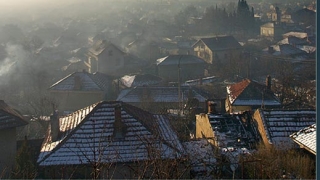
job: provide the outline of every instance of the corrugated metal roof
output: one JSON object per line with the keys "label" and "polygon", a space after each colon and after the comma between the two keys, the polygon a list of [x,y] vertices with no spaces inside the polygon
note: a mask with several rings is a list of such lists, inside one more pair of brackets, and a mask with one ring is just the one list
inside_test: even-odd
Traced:
{"label": "corrugated metal roof", "polygon": [[[110,163],[119,162],[130,162],[149,159],[149,157],[158,158],[177,158],[184,154],[184,150],[177,136],[171,127],[167,118],[163,115],[153,115],[143,110],[125,103],[116,101],[110,102],[104,101],[80,110],[60,119],[60,138],[56,141],[52,142],[48,132],[41,150],[38,160],[39,166],[62,165],[67,165],[86,164],[94,162]],[[115,111],[116,106],[121,108],[121,122],[125,128],[123,138],[116,138],[114,134],[118,132],[118,128],[116,124]]]}
{"label": "corrugated metal roof", "polygon": [[196,56],[192,55],[171,55],[158,59],[157,60],[157,65],[171,65],[188,64],[205,64],[206,62],[202,59]]}
{"label": "corrugated metal roof", "polygon": [[282,145],[287,145],[291,143],[293,142],[291,141],[289,136],[305,127],[309,126],[315,123],[316,121],[316,111],[314,110],[265,110],[259,109],[259,112],[262,118],[263,124],[265,129],[267,133],[267,137],[269,140],[271,144]]}
{"label": "corrugated metal roof", "polygon": [[102,73],[97,72],[93,74],[86,72],[75,72],[71,74],[60,80],[54,84],[49,88],[50,90],[63,91],[103,91],[107,90],[110,85],[111,81],[110,77]]}
{"label": "corrugated metal roof", "polygon": [[15,127],[22,126],[28,124],[28,122],[15,110],[9,106],[2,100],[0,100],[0,129],[15,128]]}
{"label": "corrugated metal roof", "polygon": [[314,124],[310,126],[302,129],[297,132],[294,133],[290,135],[290,138],[295,142],[301,146],[301,147],[306,149],[312,153],[316,155],[316,124]]}

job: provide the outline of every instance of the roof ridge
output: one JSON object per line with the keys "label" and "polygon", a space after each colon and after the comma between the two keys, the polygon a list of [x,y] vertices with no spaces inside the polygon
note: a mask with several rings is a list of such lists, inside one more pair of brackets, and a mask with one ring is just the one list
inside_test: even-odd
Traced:
{"label": "roof ridge", "polygon": [[74,72],[70,74],[61,79],[49,87],[49,89],[51,89],[59,84],[66,79],[70,77],[74,74],[78,72]]}

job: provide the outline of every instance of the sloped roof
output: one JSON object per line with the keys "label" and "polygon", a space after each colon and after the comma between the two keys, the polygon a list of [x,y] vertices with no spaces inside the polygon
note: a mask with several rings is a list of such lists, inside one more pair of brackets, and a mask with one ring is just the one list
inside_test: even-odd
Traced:
{"label": "sloped roof", "polygon": [[201,41],[212,51],[219,50],[236,49],[240,48],[242,47],[238,41],[232,36],[214,36],[216,37],[205,38],[201,38],[200,40],[195,43],[196,44],[200,41]]}
{"label": "sloped roof", "polygon": [[227,86],[228,99],[232,105],[261,105],[263,104],[267,106],[276,106],[281,105],[279,99],[275,96],[273,92],[267,88],[267,86],[251,80],[249,79],[245,79],[240,82]]}
{"label": "sloped roof", "polygon": [[92,48],[89,49],[89,55],[90,53],[96,56],[98,56],[107,48],[112,46],[113,47],[123,54],[127,54],[124,52],[118,47],[112,43],[110,42],[105,41],[107,40],[100,40],[98,41],[94,44]]}
{"label": "sloped roof", "polygon": [[[56,141],[52,142],[50,136],[50,127],[42,146],[37,163],[41,166],[60,165],[67,165],[88,164],[94,162],[108,163],[123,162],[132,162],[142,160],[148,160],[153,153],[160,152],[158,158],[171,159],[180,157],[184,154],[184,150],[177,136],[171,127],[167,118],[163,115],[154,115],[141,109],[122,102],[113,101],[109,102],[103,101],[77,111],[67,116],[59,118],[60,124],[60,138]],[[117,139],[112,137],[115,130],[115,107],[121,107],[121,121],[126,128],[125,134],[123,139]]]}
{"label": "sloped roof", "polygon": [[[153,102],[159,102],[174,103],[179,102],[178,87],[136,87],[132,89],[126,89],[121,91],[117,99],[119,101],[121,101],[129,103],[137,103],[142,102],[142,98],[144,94],[148,94],[148,97],[150,97],[150,101]],[[201,102],[205,102],[207,98],[197,92],[195,89],[188,87],[183,86],[182,88],[181,86],[181,99],[184,103],[188,100],[188,96],[190,89],[192,93],[193,91],[194,98],[198,99],[200,103]]]}
{"label": "sloped roof", "polygon": [[302,44],[306,45],[310,43],[308,42],[307,38],[301,38],[293,36],[288,36],[290,37],[285,38],[277,43],[279,45],[285,44],[296,45],[301,45],[299,44],[304,45]]}
{"label": "sloped roof", "polygon": [[297,132],[294,133],[290,135],[290,138],[295,142],[301,146],[303,148],[304,148],[312,153],[316,155],[316,124],[314,124],[310,126],[302,129]]}
{"label": "sloped roof", "polygon": [[266,23],[260,26],[261,27],[274,28],[274,23],[272,22],[268,22],[270,23]]}
{"label": "sloped roof", "polygon": [[[102,91],[107,90],[111,79],[109,76],[102,73],[97,72],[93,74],[83,71],[81,72],[75,72],[58,81],[49,88],[50,90],[59,91],[79,91],[77,90],[84,91]],[[76,87],[76,83],[80,83],[81,87],[81,89],[77,89]],[[76,82],[78,78],[79,82]]]}
{"label": "sloped roof", "polygon": [[165,57],[157,59],[157,65],[178,65],[179,63],[182,64],[205,64],[206,62],[202,59],[196,56],[192,55],[170,55]]}
{"label": "sloped roof", "polygon": [[124,86],[128,87],[132,87],[148,85],[156,85],[163,81],[161,77],[160,77],[149,74],[138,74],[136,75],[127,75],[123,76],[120,80]]}
{"label": "sloped roof", "polygon": [[13,128],[21,126],[28,124],[26,120],[25,121],[22,115],[15,110],[9,106],[2,100],[0,100],[0,129],[4,129]]}
{"label": "sloped roof", "polygon": [[306,38],[308,37],[307,33],[303,32],[294,32],[293,31],[283,34],[283,37],[291,37],[289,36],[294,37],[301,39]]}
{"label": "sloped roof", "polygon": [[302,129],[315,123],[316,121],[316,110],[285,110],[281,109],[277,110],[266,110],[258,109],[261,116],[264,128],[267,133],[267,138],[270,144],[281,145],[287,145],[287,143],[292,143],[292,140],[290,139],[290,135]]}

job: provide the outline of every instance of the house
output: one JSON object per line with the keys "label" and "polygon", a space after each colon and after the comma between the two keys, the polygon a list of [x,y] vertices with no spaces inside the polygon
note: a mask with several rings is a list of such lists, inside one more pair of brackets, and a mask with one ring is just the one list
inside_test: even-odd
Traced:
{"label": "house", "polygon": [[221,63],[225,64],[230,61],[226,59],[234,58],[240,56],[240,55],[242,51],[242,47],[238,41],[232,36],[228,35],[230,36],[218,36],[206,38],[200,38],[193,46],[194,51],[195,55],[205,60],[207,63],[212,64],[217,64]]}
{"label": "house", "polygon": [[4,102],[3,100],[0,100],[0,154],[1,152],[0,161],[0,170],[2,177],[6,178],[7,175],[10,175],[11,171],[11,169],[12,171],[16,161],[15,160],[17,149],[17,137],[16,128],[22,126],[27,125],[28,123],[19,112],[15,110]]}
{"label": "house", "polygon": [[316,124],[311,124],[313,125],[304,128],[290,135],[290,138],[296,143],[301,147],[299,148],[303,148],[307,150],[311,153],[315,155],[316,155]]}
{"label": "house", "polygon": [[[279,56],[277,57],[287,58],[292,62],[300,62],[304,60],[307,60],[312,59],[312,53],[314,53],[316,51],[316,47],[304,45],[295,45],[285,44],[286,42],[284,41],[278,42],[280,43],[285,43],[283,44],[272,45],[262,50],[262,53],[266,55]],[[294,41],[297,42],[299,41]]]}
{"label": "house", "polygon": [[280,24],[279,24],[272,22],[268,22],[270,23],[266,23],[260,26],[260,36],[273,39],[277,39],[276,40],[281,38],[281,36],[284,32],[284,31]]}
{"label": "house", "polygon": [[133,88],[139,86],[149,86],[160,85],[163,83],[163,79],[157,76],[149,74],[137,74],[135,75],[126,75],[120,78],[120,86],[123,88]]}
{"label": "house", "polygon": [[[208,98],[195,88],[185,86],[177,87],[155,86],[139,86],[141,87],[136,87],[132,89],[125,89],[121,91],[116,101],[122,101],[133,105],[147,110],[152,112],[167,111],[171,109],[177,110],[178,108],[182,109],[182,106],[192,99],[196,99],[198,107],[205,108],[205,103]],[[178,92],[180,88],[180,93]]]}
{"label": "house", "polygon": [[178,82],[179,77],[181,81],[192,79],[196,77],[203,77],[205,72],[206,65],[207,63],[202,59],[196,56],[192,55],[170,55],[165,57],[157,59],[157,72],[158,76],[163,78],[164,79],[169,82],[172,81]]}
{"label": "house", "polygon": [[261,84],[256,81],[248,79],[245,79],[237,83],[230,85],[226,86],[227,92],[227,97],[225,105],[226,111],[230,113],[240,113],[244,111],[248,111],[263,107],[268,109],[273,108],[280,108],[281,106],[280,100],[274,94],[271,89],[271,78],[269,75],[266,79],[266,85]]}
{"label": "house", "polygon": [[172,128],[167,117],[163,115],[152,114],[129,104],[117,101],[101,101],[66,116],[60,117],[57,111],[51,116],[51,121],[37,161],[39,166],[41,178],[101,178],[122,179],[151,178],[162,179],[182,177],[186,178],[189,176],[187,164],[183,164],[185,156],[184,148]]}
{"label": "house", "polygon": [[124,52],[118,47],[112,43],[105,40],[101,40],[103,41],[97,41],[92,48],[89,48],[87,55],[88,57],[87,62],[90,66],[90,71],[88,72],[99,72],[107,74],[107,75],[120,76],[131,71],[135,70],[135,71],[139,68],[143,67],[146,63],[144,61],[134,56],[135,55],[128,54]]}
{"label": "house", "polygon": [[[215,150],[215,152],[219,152],[221,155],[219,159],[226,159],[229,164],[223,168],[225,172],[233,172],[237,170],[240,159],[240,156],[245,156],[251,154],[254,144],[258,141],[258,136],[252,121],[250,118],[250,112],[247,112],[247,114],[237,114],[232,115],[228,114],[218,114],[214,112],[214,108],[210,107],[207,114],[202,113],[196,115],[196,139],[202,139],[206,140],[209,144],[213,146]],[[232,174],[231,176],[225,178],[232,178]]]}
{"label": "house", "polygon": [[200,139],[204,138],[207,139],[210,144],[220,149],[221,150],[225,150],[222,148],[235,147],[243,147],[251,149],[254,143],[256,143],[259,138],[256,130],[252,120],[250,117],[250,112],[246,112],[242,114],[218,114],[210,101],[209,103],[208,113],[205,114],[203,113],[196,115],[196,131],[195,135],[196,139]]}
{"label": "house", "polygon": [[65,77],[52,85],[49,89],[50,94],[55,98],[57,105],[58,110],[61,112],[66,112],[66,113],[78,110],[78,109],[83,108],[89,105],[102,100],[112,99],[112,81],[111,77],[102,73],[97,72],[92,74],[85,71],[75,72]]}
{"label": "house", "polygon": [[257,125],[257,128],[264,144],[268,147],[284,148],[285,149],[294,147],[295,144],[290,137],[290,135],[302,129],[315,123],[316,121],[316,110],[304,110],[294,109],[290,110],[284,109],[257,109],[253,115],[254,120]]}

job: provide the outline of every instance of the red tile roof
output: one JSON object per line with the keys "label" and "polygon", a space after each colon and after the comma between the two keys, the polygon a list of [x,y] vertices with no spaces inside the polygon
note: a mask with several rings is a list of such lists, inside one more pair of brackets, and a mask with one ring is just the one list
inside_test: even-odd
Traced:
{"label": "red tile roof", "polygon": [[266,85],[258,83],[258,82],[248,79],[247,79],[242,80],[242,81],[232,85],[227,86],[227,88],[228,98],[231,104],[236,105],[258,105],[263,103],[266,105],[281,105],[279,100],[278,99],[270,89],[268,89]]}

